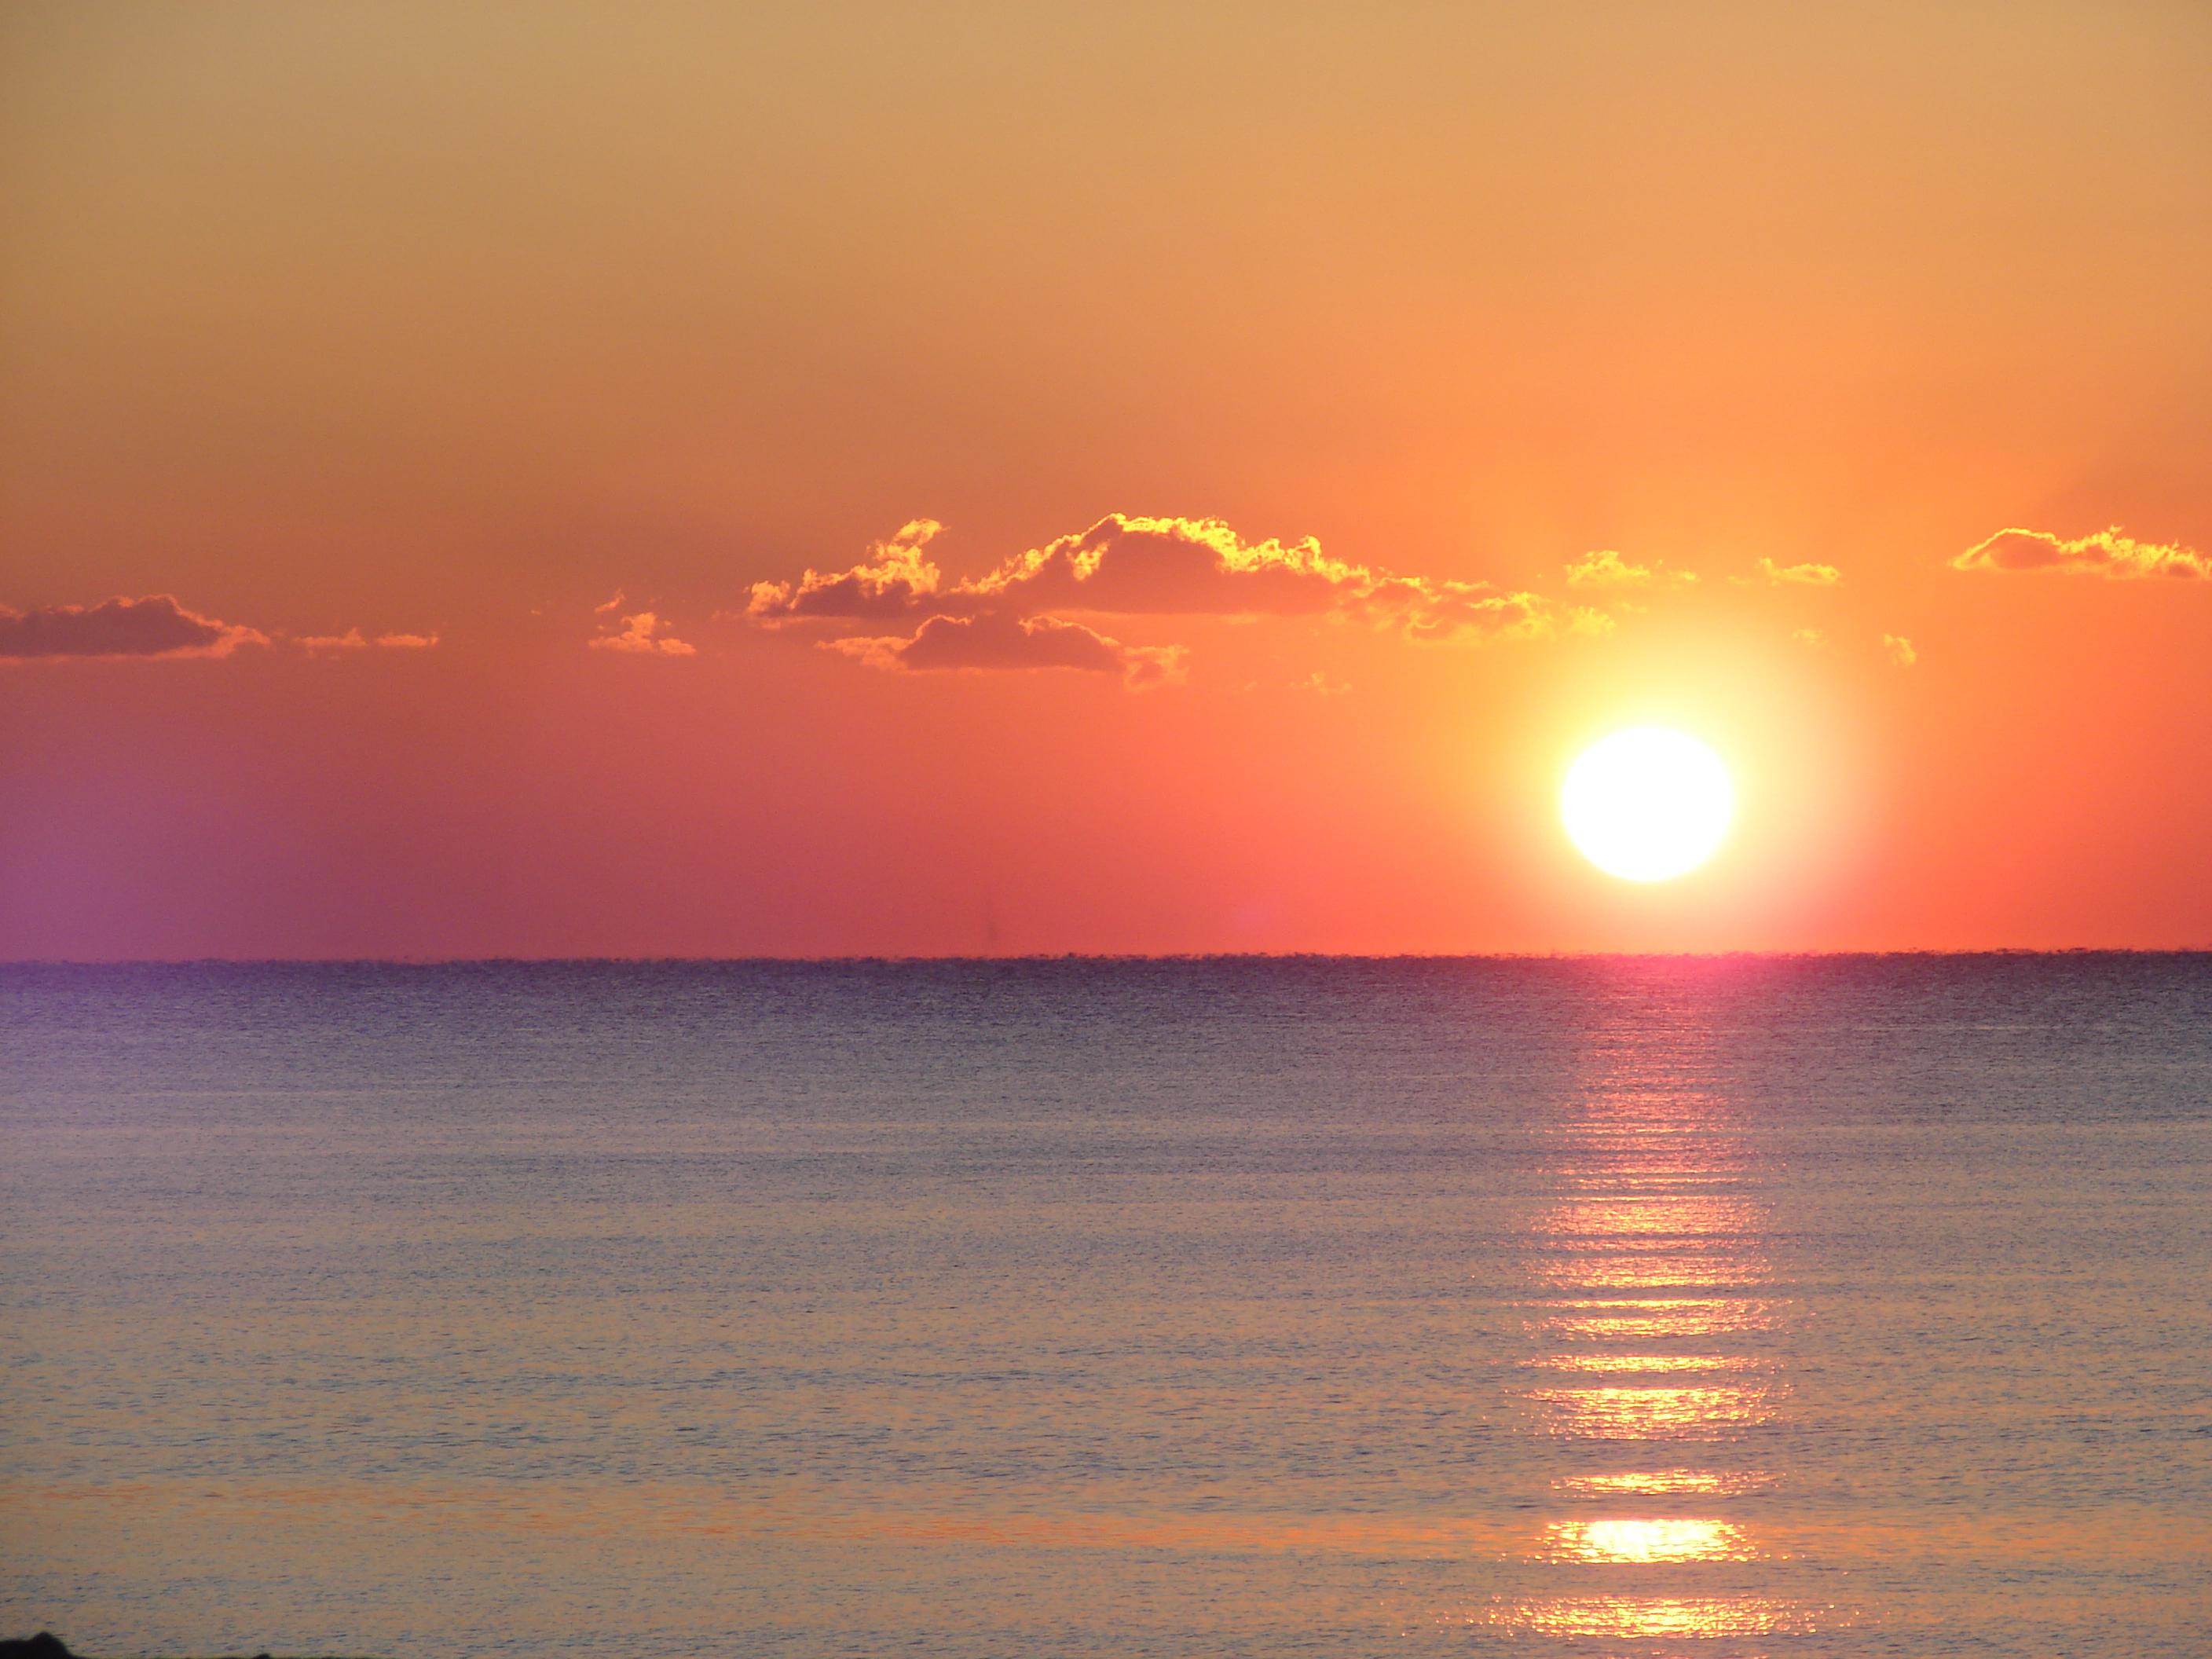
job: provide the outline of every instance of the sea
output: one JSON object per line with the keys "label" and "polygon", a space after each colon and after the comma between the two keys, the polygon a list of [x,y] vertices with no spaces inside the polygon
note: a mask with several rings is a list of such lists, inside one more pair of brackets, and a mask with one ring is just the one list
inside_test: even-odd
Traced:
{"label": "sea", "polygon": [[91,1656],[1978,1656],[2132,1659],[2212,1653],[2212,956],[2088,954],[1780,957],[36,966],[0,968],[0,1636],[49,1629]]}

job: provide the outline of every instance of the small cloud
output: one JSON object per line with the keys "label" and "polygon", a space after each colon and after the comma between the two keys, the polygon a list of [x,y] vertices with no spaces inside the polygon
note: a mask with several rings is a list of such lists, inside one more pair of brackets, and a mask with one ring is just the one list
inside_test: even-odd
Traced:
{"label": "small cloud", "polygon": [[1616,619],[1606,611],[1583,607],[1572,607],[1568,613],[1565,631],[1571,635],[1601,636],[1613,632],[1617,626]]}
{"label": "small cloud", "polygon": [[1691,571],[1664,572],[1658,568],[1662,562],[1657,561],[1648,566],[1630,562],[1614,550],[1593,550],[1564,568],[1569,586],[1642,588],[1687,586],[1695,585],[1699,578]]}
{"label": "small cloud", "polygon": [[1883,650],[1892,662],[1899,668],[1909,669],[1914,666],[1918,659],[1918,653],[1911,641],[1904,636],[1885,633],[1881,635]]}
{"label": "small cloud", "polygon": [[606,614],[617,611],[625,601],[625,592],[618,588],[611,598],[594,607],[594,614]]}
{"label": "small cloud", "polygon": [[1117,674],[1130,689],[1144,689],[1182,679],[1183,647],[1130,647],[1081,624],[1048,617],[1024,618],[997,611],[972,617],[930,617],[911,638],[851,638],[826,642],[828,647],[881,668],[919,672],[1063,669]]}
{"label": "small cloud", "polygon": [[1492,637],[1532,639],[1548,637],[1563,631],[1602,632],[1613,626],[1611,618],[1598,611],[1578,607],[1565,611],[1546,598],[1528,592],[1502,592],[1485,583],[1409,577],[1384,579],[1360,600],[1359,608],[1379,620],[1395,623],[1408,640],[1430,643]]}
{"label": "small cloud", "polygon": [[242,644],[268,645],[269,636],[250,627],[226,623],[185,609],[172,595],[160,594],[137,598],[118,597],[89,606],[70,605],[20,611],[0,605],[0,659],[137,657],[225,657]]}
{"label": "small cloud", "polygon": [[695,646],[660,632],[664,623],[654,611],[644,611],[620,617],[625,627],[620,633],[604,633],[587,641],[590,647],[629,653],[685,657],[697,654]]}
{"label": "small cloud", "polygon": [[1795,630],[1791,636],[1794,641],[1810,648],[1817,649],[1825,647],[1827,642],[1825,635],[1818,629],[1807,628]]}
{"label": "small cloud", "polygon": [[808,568],[797,583],[763,581],[752,585],[746,614],[754,621],[769,625],[805,618],[865,620],[914,615],[937,593],[941,574],[923,550],[943,528],[938,521],[924,519],[909,521],[888,540],[872,544],[868,558],[842,572],[825,573]]}
{"label": "small cloud", "polygon": [[2070,541],[2051,533],[2017,528],[2002,529],[1948,562],[1952,569],[2012,571],[2050,569],[2118,579],[2162,576],[2186,579],[2212,579],[2212,557],[2177,544],[2143,543],[2125,535],[2115,526]]}
{"label": "small cloud", "polygon": [[1826,586],[1837,585],[1842,580],[1842,574],[1838,567],[1817,562],[1806,562],[1788,566],[1778,565],[1771,558],[1761,557],[1759,568],[1770,583]]}
{"label": "small cloud", "polygon": [[295,642],[311,651],[353,650],[373,648],[391,649],[427,649],[438,644],[439,635],[402,633],[384,633],[371,638],[365,636],[357,627],[343,635],[300,636]]}
{"label": "small cloud", "polygon": [[1254,679],[1246,682],[1238,689],[1240,696],[1273,693],[1307,694],[1322,697],[1332,697],[1349,693],[1352,688],[1348,682],[1334,679],[1317,669],[1303,678],[1292,681],[1282,681]]}

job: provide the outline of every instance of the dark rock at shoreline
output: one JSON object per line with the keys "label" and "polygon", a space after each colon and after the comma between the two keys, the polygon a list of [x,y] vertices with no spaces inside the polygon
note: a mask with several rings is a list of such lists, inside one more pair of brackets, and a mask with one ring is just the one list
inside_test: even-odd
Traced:
{"label": "dark rock at shoreline", "polygon": [[[82,1656],[74,1655],[59,1638],[50,1632],[42,1632],[28,1638],[0,1638],[0,1659],[82,1659]],[[255,1659],[270,1659],[270,1656],[265,1653],[255,1656]]]}

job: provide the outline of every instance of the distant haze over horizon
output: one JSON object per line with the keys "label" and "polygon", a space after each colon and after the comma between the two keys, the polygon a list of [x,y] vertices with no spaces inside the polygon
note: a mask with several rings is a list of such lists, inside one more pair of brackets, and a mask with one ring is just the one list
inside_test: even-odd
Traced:
{"label": "distant haze over horizon", "polygon": [[[2212,9],[2175,4],[1737,9],[1158,7],[80,5],[28,0],[0,24],[0,959],[788,958],[2198,947],[2212,945]],[[1592,868],[1560,831],[1561,779],[1592,742],[1637,724],[1687,732],[1725,763],[1736,814],[1709,862],[1646,888]]]}

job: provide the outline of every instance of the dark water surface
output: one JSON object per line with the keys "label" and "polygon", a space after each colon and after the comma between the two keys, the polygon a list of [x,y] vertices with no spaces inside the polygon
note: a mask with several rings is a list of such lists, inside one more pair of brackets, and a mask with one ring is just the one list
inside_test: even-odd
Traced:
{"label": "dark water surface", "polygon": [[0,969],[0,1634],[51,1626],[90,1652],[370,1650],[397,1655],[2204,1655],[2212,1619],[2212,957],[2076,956],[1814,959]]}

